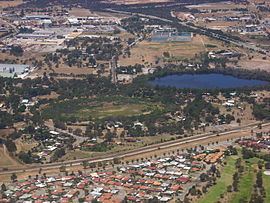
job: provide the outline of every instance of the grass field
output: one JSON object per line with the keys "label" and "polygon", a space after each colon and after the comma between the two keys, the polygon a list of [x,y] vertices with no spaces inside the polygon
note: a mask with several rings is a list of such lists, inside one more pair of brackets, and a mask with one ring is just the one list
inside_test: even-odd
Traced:
{"label": "grass field", "polygon": [[236,193],[233,197],[231,202],[234,203],[239,203],[241,199],[246,199],[248,202],[250,199],[252,194],[254,181],[254,169],[251,164],[247,164],[249,165],[246,165],[246,169],[243,175],[242,177],[241,175],[239,186],[239,192]]}
{"label": "grass field", "polygon": [[[43,117],[48,118],[60,117],[69,119],[70,117],[77,118],[83,120],[88,120],[92,118],[99,119],[108,118],[125,117],[129,117],[149,114],[156,110],[162,109],[162,106],[160,104],[145,100],[135,99],[137,98],[111,97],[101,97],[103,98],[87,99],[82,99],[66,101],[55,104],[52,105],[43,110]],[[70,110],[67,113],[66,109]]]}
{"label": "grass field", "polygon": [[217,179],[217,184],[211,188],[209,192],[198,202],[201,203],[209,203],[216,202],[220,199],[220,195],[226,193],[227,187],[227,186],[232,184],[232,177],[236,170],[235,165],[235,161],[236,163],[237,156],[229,156],[231,157],[227,157],[227,165],[222,169],[221,174],[221,178]]}
{"label": "grass field", "polygon": [[265,203],[266,202],[270,202],[270,178],[269,174],[268,176],[264,174],[263,175],[263,183],[266,193]]}
{"label": "grass field", "polygon": [[86,106],[73,114],[71,114],[77,117],[84,118],[88,118],[90,114],[92,118],[97,118],[101,119],[107,117],[131,116],[135,116],[143,114],[147,114],[151,112],[145,108],[145,105],[141,104],[118,104],[108,103],[104,103],[101,105],[93,108],[90,106]]}

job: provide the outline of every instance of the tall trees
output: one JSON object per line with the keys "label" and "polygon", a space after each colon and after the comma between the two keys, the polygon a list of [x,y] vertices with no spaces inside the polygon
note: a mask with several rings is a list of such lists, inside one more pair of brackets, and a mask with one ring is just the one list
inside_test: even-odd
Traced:
{"label": "tall trees", "polygon": [[17,149],[16,145],[12,140],[8,139],[5,143],[5,145],[8,151],[11,152],[15,152]]}
{"label": "tall trees", "polygon": [[12,173],[11,177],[10,177],[13,182],[17,180],[17,176],[16,173]]}
{"label": "tall trees", "polygon": [[15,56],[22,56],[24,52],[24,51],[21,46],[17,45],[12,45],[10,52],[10,54],[14,55]]}

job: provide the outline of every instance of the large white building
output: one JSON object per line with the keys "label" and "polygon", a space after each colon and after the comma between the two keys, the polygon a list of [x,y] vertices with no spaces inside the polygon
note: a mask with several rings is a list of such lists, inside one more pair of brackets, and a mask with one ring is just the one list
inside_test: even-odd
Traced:
{"label": "large white building", "polygon": [[0,77],[19,77],[23,78],[25,76],[34,69],[31,66],[27,65],[11,64],[0,64]]}

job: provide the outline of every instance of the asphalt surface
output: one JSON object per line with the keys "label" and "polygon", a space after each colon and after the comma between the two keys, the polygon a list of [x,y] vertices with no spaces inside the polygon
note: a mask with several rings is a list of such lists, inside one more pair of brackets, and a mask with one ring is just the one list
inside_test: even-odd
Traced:
{"label": "asphalt surface", "polygon": [[[217,136],[217,134],[211,133],[205,133],[203,134],[195,135],[191,137],[188,137],[176,140],[166,142],[158,144],[147,146],[124,152],[116,154],[113,154],[105,156],[98,158],[88,158],[73,160],[66,161],[49,164],[45,164],[37,166],[26,167],[22,168],[12,169],[7,171],[3,171],[0,173],[1,175],[6,174],[25,172],[32,171],[36,171],[42,169],[56,169],[60,167],[61,166],[66,165],[67,167],[72,166],[81,165],[83,161],[86,161],[90,163],[97,162],[106,161],[110,161],[114,159],[115,158],[120,158],[138,155],[147,153],[159,150],[177,146],[183,144],[192,143],[196,142],[195,143],[199,145],[200,141],[210,140],[212,138]],[[219,137],[223,137],[229,134],[234,133],[240,132],[243,130],[245,130],[256,127],[261,122],[257,122],[244,126],[240,126],[233,129],[225,132],[219,133]],[[262,124],[262,127],[269,126],[270,122]]]}

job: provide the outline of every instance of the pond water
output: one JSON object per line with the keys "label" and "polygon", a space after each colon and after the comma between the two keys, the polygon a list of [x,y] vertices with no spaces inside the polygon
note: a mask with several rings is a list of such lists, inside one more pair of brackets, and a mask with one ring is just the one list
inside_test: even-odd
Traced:
{"label": "pond water", "polygon": [[258,85],[264,85],[268,83],[269,82],[258,80],[254,80],[242,79],[228,75],[218,74],[184,74],[180,75],[176,74],[174,75],[170,75],[159,78],[155,78],[154,80],[149,81],[150,84],[164,86],[168,86],[180,88],[208,88],[206,89],[215,88],[220,88],[241,87],[246,86],[250,87]]}

